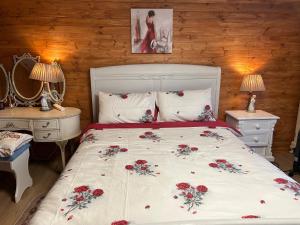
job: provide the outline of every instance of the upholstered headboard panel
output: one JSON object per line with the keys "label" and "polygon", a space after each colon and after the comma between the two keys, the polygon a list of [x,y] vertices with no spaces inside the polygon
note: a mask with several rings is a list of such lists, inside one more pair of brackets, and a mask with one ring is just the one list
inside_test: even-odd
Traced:
{"label": "upholstered headboard panel", "polygon": [[93,120],[97,122],[98,114],[98,92],[101,91],[115,93],[127,93],[134,92],[184,90],[191,90],[211,88],[212,94],[212,106],[215,114],[217,117],[218,113],[219,93],[220,87],[221,71],[220,67],[216,67],[197,65],[175,64],[137,64],[135,65],[125,65],[95,68],[90,68],[91,89],[93,113]]}

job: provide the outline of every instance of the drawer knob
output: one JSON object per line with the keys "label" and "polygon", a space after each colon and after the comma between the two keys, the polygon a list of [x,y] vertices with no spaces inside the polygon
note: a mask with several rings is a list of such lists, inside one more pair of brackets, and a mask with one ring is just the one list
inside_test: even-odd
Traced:
{"label": "drawer knob", "polygon": [[258,137],[254,137],[254,140],[256,143],[260,141],[259,140]]}
{"label": "drawer knob", "polygon": [[258,124],[256,124],[256,129],[259,130],[260,129],[260,125]]}
{"label": "drawer knob", "polygon": [[45,136],[42,137],[45,139],[50,138],[48,137],[52,134],[50,133],[49,133]]}
{"label": "drawer knob", "polygon": [[43,128],[47,128],[50,124],[49,120],[46,124],[47,125],[42,125]]}

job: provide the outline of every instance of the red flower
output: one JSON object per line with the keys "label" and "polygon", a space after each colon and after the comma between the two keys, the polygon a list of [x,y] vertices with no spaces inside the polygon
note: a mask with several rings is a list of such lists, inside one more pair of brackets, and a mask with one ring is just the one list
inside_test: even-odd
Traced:
{"label": "red flower", "polygon": [[121,148],[120,151],[123,152],[127,152],[129,150],[126,148]]}
{"label": "red flower", "polygon": [[218,164],[214,163],[209,163],[209,166],[215,168],[219,167],[218,166]]}
{"label": "red flower", "polygon": [[138,160],[137,159],[136,164],[146,164],[148,162],[145,160]]}
{"label": "red flower", "polygon": [[110,224],[112,225],[128,225],[129,224],[128,221],[124,220],[119,220],[121,221],[115,221]]}
{"label": "red flower", "polygon": [[280,184],[285,184],[289,182],[285,179],[281,178],[277,178],[273,180]]}
{"label": "red flower", "polygon": [[197,147],[193,147],[192,146],[191,151],[197,151],[199,149]]}
{"label": "red flower", "polygon": [[121,98],[124,99],[128,98],[128,95],[126,94],[121,94]]}
{"label": "red flower", "polygon": [[134,168],[133,165],[127,165],[124,167],[128,170],[132,170]]}
{"label": "red flower", "polygon": [[188,146],[185,144],[181,144],[177,146],[180,148],[186,148]]}
{"label": "red flower", "polygon": [[113,145],[108,148],[119,148],[119,146],[117,145]]}
{"label": "red flower", "polygon": [[194,197],[191,193],[189,193],[185,196],[190,199]]}
{"label": "red flower", "polygon": [[232,164],[226,164],[227,169],[228,168],[232,168]]}
{"label": "red flower", "polygon": [[219,163],[225,163],[228,162],[224,159],[217,159],[216,162]]}
{"label": "red flower", "polygon": [[180,183],[176,184],[176,185],[179,190],[185,190],[189,188],[190,186],[190,184],[186,183]]}
{"label": "red flower", "polygon": [[143,166],[142,165],[141,170],[146,170],[147,168],[147,166]]}
{"label": "red flower", "polygon": [[207,192],[208,190],[208,188],[207,187],[203,185],[200,185],[196,187],[197,191],[203,193]]}
{"label": "red flower", "polygon": [[146,114],[149,115],[153,114],[152,113],[152,112],[149,108],[147,111],[146,109]]}
{"label": "red flower", "polygon": [[74,192],[80,193],[88,190],[90,188],[88,186],[84,185],[82,186],[81,186],[74,188]]}
{"label": "red flower", "polygon": [[210,105],[206,105],[205,108],[205,110],[208,110],[206,111],[210,110]]}
{"label": "red flower", "polygon": [[84,199],[84,197],[82,196],[76,196],[75,200],[78,202],[81,201],[85,200]]}
{"label": "red flower", "polygon": [[154,133],[150,131],[143,133],[146,135],[152,135]]}
{"label": "red flower", "polygon": [[210,131],[206,130],[202,132],[205,134],[208,134],[212,132]]}
{"label": "red flower", "polygon": [[93,196],[100,196],[105,192],[101,189],[96,189],[92,192]]}
{"label": "red flower", "polygon": [[261,217],[254,215],[244,215],[246,216],[242,216],[241,218],[246,219],[259,218]]}
{"label": "red flower", "polygon": [[183,91],[179,91],[178,90],[177,95],[181,97],[184,96],[184,92]]}
{"label": "red flower", "polygon": [[145,135],[140,135],[139,137],[143,139],[145,138]]}
{"label": "red flower", "polygon": [[73,217],[73,215],[70,215],[67,219],[68,221],[72,219]]}

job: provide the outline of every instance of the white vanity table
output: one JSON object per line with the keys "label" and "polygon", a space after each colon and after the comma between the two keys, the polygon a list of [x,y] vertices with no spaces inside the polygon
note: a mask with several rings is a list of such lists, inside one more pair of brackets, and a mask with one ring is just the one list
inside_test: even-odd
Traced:
{"label": "white vanity table", "polygon": [[35,142],[55,142],[59,146],[61,153],[63,168],[65,167],[65,148],[68,141],[69,140],[76,137],[80,135],[81,132],[80,127],[80,116],[81,110],[76,108],[69,107],[65,107],[65,111],[59,111],[55,109],[47,112],[41,112],[39,107],[16,107],[12,108],[7,108],[3,110],[0,110],[0,130],[8,130],[12,131],[21,130],[27,130],[32,132]]}

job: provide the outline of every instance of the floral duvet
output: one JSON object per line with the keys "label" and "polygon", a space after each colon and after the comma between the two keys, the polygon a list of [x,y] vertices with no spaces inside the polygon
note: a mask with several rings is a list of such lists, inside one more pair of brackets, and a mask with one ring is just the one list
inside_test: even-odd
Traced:
{"label": "floral duvet", "polygon": [[156,225],[241,224],[300,224],[300,185],[286,175],[262,157],[254,153],[247,147],[226,127],[200,126],[196,127],[179,127],[154,129],[146,128],[89,130],[82,138],[82,143],[70,161],[59,179],[42,203],[30,224],[35,225],[61,225],[65,224],[88,225],[140,225],[147,224]]}

